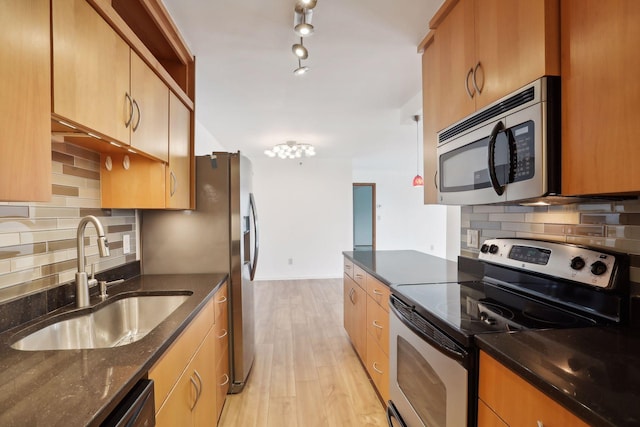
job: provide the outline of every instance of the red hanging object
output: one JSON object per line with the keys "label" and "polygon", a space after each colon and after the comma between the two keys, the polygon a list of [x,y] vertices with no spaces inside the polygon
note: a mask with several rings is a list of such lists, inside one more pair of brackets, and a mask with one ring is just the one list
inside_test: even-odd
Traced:
{"label": "red hanging object", "polygon": [[424,181],[422,177],[423,176],[417,175],[413,178],[413,186],[416,187],[420,187],[424,186]]}
{"label": "red hanging object", "polygon": [[420,118],[419,114],[413,117],[416,124],[416,132],[417,154],[417,175],[413,179],[412,183],[413,187],[424,187],[424,181],[422,177],[419,173],[420,168],[419,149],[419,130],[418,125]]}

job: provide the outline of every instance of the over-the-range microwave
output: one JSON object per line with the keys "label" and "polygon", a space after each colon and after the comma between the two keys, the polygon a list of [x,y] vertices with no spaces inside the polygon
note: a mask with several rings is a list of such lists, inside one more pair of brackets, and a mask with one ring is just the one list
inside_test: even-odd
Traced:
{"label": "over-the-range microwave", "polygon": [[535,201],[543,197],[557,195],[560,191],[560,78],[546,76],[497,101],[466,118],[438,132],[436,184],[439,204],[469,205]]}

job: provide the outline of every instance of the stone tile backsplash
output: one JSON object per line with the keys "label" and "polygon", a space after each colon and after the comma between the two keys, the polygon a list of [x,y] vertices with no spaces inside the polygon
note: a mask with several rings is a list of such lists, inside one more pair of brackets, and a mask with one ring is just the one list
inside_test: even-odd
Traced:
{"label": "stone tile backsplash", "polygon": [[[78,222],[83,216],[94,215],[100,219],[106,231],[111,254],[109,258],[100,258],[97,249],[95,227],[87,225],[85,236],[85,251],[87,268],[89,272],[91,264],[96,264],[96,272],[113,268],[136,260],[136,210],[113,210],[100,208],[100,158],[99,154],[59,140],[54,137],[52,143],[52,197],[50,202],[40,203],[0,202],[0,303],[73,281],[77,270],[77,254],[76,235]],[[123,238],[126,234],[130,237],[131,253],[124,255],[123,250]]]}
{"label": "stone tile backsplash", "polygon": [[479,249],[468,247],[466,238],[468,229],[479,230],[479,238],[480,246],[485,239],[500,237],[512,237],[544,239],[605,248],[631,254],[630,278],[633,286],[631,291],[636,295],[640,294],[640,201],[632,200],[609,202],[594,199],[594,203],[583,203],[538,207],[489,205],[481,206],[464,206],[461,210],[461,255],[469,257],[477,257]]}

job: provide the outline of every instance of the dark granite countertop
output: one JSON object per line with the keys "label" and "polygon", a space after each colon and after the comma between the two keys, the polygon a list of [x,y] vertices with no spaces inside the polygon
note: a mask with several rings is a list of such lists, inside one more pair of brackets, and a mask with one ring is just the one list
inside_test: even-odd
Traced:
{"label": "dark granite countertop", "polygon": [[454,282],[461,280],[472,280],[472,277],[458,271],[458,263],[452,261],[413,250],[385,250],[381,251],[346,251],[342,254],[362,268],[368,273],[390,286],[401,284],[408,284]]}
{"label": "dark granite countertop", "polygon": [[530,331],[500,334],[486,334],[475,336],[479,347],[591,425],[596,426],[640,426],[640,330],[615,327],[593,327],[573,329]]}
{"label": "dark granite countertop", "polygon": [[[98,425],[113,409],[139,379],[146,377],[148,370],[213,295],[226,278],[226,274],[200,274],[196,275],[155,275],[139,276],[108,289],[111,296],[125,292],[141,294],[160,291],[189,291],[193,294],[167,318],[141,340],[125,346],[103,349],[48,351],[19,351],[11,348],[12,336],[20,330],[10,330],[0,335],[0,423],[3,427],[16,426],[75,426]],[[70,307],[51,313],[57,315],[74,309]],[[99,300],[92,299],[91,304],[95,305]],[[34,324],[37,320],[20,328]]]}

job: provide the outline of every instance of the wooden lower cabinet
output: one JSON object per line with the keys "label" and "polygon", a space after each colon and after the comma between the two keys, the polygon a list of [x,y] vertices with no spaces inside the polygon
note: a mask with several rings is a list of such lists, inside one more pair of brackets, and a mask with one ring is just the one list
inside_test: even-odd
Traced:
{"label": "wooden lower cabinet", "polygon": [[[486,353],[481,350],[480,355],[479,394],[479,416],[478,427],[502,426],[506,425],[515,427],[520,426],[573,427],[585,427],[589,425],[576,416]],[[491,411],[496,417],[490,416],[486,411]],[[503,425],[497,422],[501,420],[505,421]]]}
{"label": "wooden lower cabinet", "polygon": [[[185,330],[149,371],[148,376],[155,384],[155,395],[156,423],[157,427],[191,426],[195,427],[216,425],[222,410],[228,388],[229,368],[228,317],[228,290],[226,282]],[[223,384],[226,376],[227,382]]]}
{"label": "wooden lower cabinet", "polygon": [[508,425],[490,408],[481,400],[479,398],[478,403],[478,410],[477,425],[484,427],[508,427]]}
{"label": "wooden lower cabinet", "polygon": [[344,277],[344,326],[361,360],[365,360],[366,356],[366,292],[350,277],[345,274]]}
{"label": "wooden lower cabinet", "polygon": [[385,405],[389,400],[389,358],[384,349],[379,345],[377,340],[370,334],[368,334],[367,341],[366,366],[368,372]]}

